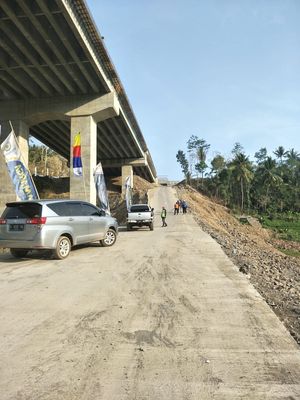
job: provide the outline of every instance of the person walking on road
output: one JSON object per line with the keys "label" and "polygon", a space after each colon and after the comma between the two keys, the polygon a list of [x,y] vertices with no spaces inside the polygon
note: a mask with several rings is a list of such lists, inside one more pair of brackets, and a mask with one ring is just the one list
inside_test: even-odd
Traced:
{"label": "person walking on road", "polygon": [[182,209],[182,200],[179,199],[178,202],[179,208],[178,209],[178,213],[180,213]]}
{"label": "person walking on road", "polygon": [[162,223],[162,227],[166,227],[167,225],[166,220],[167,212],[164,206],[162,208],[161,215]]}
{"label": "person walking on road", "polygon": [[182,206],[183,214],[186,214],[188,205],[187,205],[186,201],[182,201]]}
{"label": "person walking on road", "polygon": [[178,215],[179,213],[179,203],[177,200],[176,203],[174,205],[174,215]]}

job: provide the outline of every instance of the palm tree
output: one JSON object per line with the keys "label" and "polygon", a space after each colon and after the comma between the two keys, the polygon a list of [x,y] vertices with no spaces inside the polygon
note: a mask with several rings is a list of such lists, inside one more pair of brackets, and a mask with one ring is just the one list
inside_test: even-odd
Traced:
{"label": "palm tree", "polygon": [[267,158],[261,165],[258,170],[258,172],[260,175],[262,185],[266,188],[265,194],[267,200],[269,196],[269,191],[271,187],[274,187],[278,185],[283,181],[281,177],[277,174],[276,165],[276,161],[270,157],[267,157]]}
{"label": "palm tree", "polygon": [[299,160],[300,162],[300,153],[294,150],[296,149],[293,148],[286,152],[287,154],[287,159],[288,161],[291,165],[295,165]]}
{"label": "palm tree", "polygon": [[280,163],[282,166],[283,158],[284,157],[288,154],[287,150],[286,152],[283,146],[279,146],[274,152],[275,156],[280,159]]}
{"label": "palm tree", "polygon": [[232,174],[235,180],[239,183],[240,187],[241,199],[241,209],[243,212],[244,208],[244,195],[245,189],[248,184],[248,188],[253,176],[252,165],[248,157],[243,153],[237,153],[231,163]]}
{"label": "palm tree", "polygon": [[290,184],[294,184],[299,187],[299,181],[297,178],[297,171],[299,171],[300,167],[300,153],[299,153],[292,148],[287,153],[287,159],[286,163],[287,167],[288,177]]}

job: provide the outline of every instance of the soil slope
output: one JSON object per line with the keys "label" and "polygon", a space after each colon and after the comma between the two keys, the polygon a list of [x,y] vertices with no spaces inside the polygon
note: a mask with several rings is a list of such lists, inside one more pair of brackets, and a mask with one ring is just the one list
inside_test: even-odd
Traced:
{"label": "soil slope", "polygon": [[177,186],[178,197],[187,201],[191,212],[195,215],[197,221],[204,231],[208,232],[222,247],[227,254],[239,268],[241,272],[247,274],[251,282],[282,321],[296,341],[300,345],[300,262],[297,258],[285,255],[277,250],[274,246],[270,231],[263,229],[256,220],[250,220],[251,225],[243,225],[230,213],[228,209],[212,201],[189,186]]}

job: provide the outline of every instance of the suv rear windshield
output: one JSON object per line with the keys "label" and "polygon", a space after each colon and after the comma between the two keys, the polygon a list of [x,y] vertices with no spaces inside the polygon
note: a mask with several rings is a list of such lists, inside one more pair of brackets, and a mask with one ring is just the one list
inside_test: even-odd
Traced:
{"label": "suv rear windshield", "polygon": [[42,205],[35,203],[8,203],[6,208],[3,213],[2,218],[7,219],[12,219],[16,218],[17,219],[28,218],[41,217],[42,207]]}
{"label": "suv rear windshield", "polygon": [[131,207],[131,212],[148,212],[150,211],[148,206],[142,205],[136,205]]}

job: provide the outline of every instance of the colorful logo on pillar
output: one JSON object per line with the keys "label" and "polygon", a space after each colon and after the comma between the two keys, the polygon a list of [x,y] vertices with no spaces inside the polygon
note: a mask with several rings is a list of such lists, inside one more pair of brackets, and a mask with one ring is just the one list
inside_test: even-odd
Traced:
{"label": "colorful logo on pillar", "polygon": [[82,176],[83,171],[82,170],[81,148],[81,140],[80,131],[79,133],[75,135],[74,139],[73,152],[73,172],[75,176]]}

